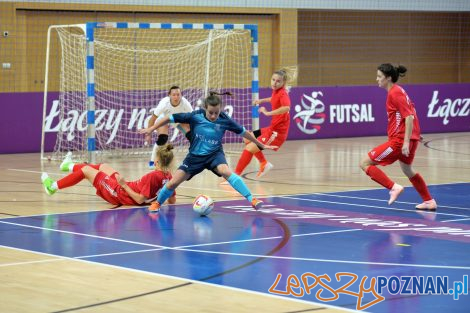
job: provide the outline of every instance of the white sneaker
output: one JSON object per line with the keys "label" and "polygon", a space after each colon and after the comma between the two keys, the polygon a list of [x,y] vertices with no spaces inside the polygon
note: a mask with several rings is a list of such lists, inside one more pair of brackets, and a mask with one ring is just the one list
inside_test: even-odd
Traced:
{"label": "white sneaker", "polygon": [[260,168],[259,172],[258,172],[256,177],[259,178],[260,178],[266,174],[274,167],[272,163],[268,162],[266,162],[266,163],[260,166]]}
{"label": "white sneaker", "polygon": [[400,185],[395,183],[389,193],[390,194],[390,198],[388,202],[389,205],[391,205],[398,197],[404,190],[404,187]]}
{"label": "white sneaker", "polygon": [[434,199],[430,199],[432,200],[424,201],[424,202],[420,204],[415,207],[418,210],[432,210],[432,211],[437,209],[437,204],[435,200]]}
{"label": "white sneaker", "polygon": [[72,152],[68,151],[64,159],[60,165],[60,170],[64,172],[68,172],[70,171],[69,166],[72,162],[73,164],[72,157]]}

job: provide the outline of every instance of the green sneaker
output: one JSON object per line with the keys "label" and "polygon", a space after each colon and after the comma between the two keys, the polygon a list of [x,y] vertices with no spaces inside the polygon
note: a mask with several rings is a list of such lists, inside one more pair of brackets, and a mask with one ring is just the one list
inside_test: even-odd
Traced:
{"label": "green sneaker", "polygon": [[55,182],[49,177],[47,173],[42,173],[41,178],[42,183],[47,194],[49,195],[53,195],[57,190],[58,189],[53,188],[53,184]]}
{"label": "green sneaker", "polygon": [[60,165],[60,170],[64,172],[69,172],[70,164],[72,164],[73,163],[72,158],[72,152],[68,152],[65,157],[61,164]]}

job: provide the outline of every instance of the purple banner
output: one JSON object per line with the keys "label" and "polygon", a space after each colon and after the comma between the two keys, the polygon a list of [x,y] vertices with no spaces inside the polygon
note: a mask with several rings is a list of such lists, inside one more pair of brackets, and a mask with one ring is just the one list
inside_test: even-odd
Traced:
{"label": "purple banner", "polygon": [[[376,86],[345,86],[343,87],[302,87],[292,88],[290,92],[291,104],[291,122],[288,140],[303,139],[386,135],[387,122],[385,109],[386,91]],[[442,84],[438,85],[407,85],[403,86],[415,104],[422,132],[427,133],[470,131],[470,84]],[[0,101],[3,113],[0,117],[0,153],[40,152],[43,105],[43,93],[0,93]],[[84,132],[86,128],[85,112],[66,112],[66,121],[58,121],[58,93],[49,93],[48,100],[46,126],[46,151],[51,151],[54,145],[57,131],[61,126],[66,136],[73,140],[77,131]],[[97,129],[101,127],[107,130],[113,135],[119,127],[119,112],[101,112],[102,118],[97,119]],[[143,124],[150,114],[150,109],[130,108],[135,116],[130,118],[132,131]],[[260,115],[260,126],[267,126],[271,120],[268,116]],[[261,88],[260,98],[268,97],[272,94],[270,88]],[[233,112],[234,119],[238,119],[237,112]]]}
{"label": "purple banner", "polygon": [[[386,97],[386,91],[376,86],[344,86],[342,87],[304,87],[292,88],[290,92],[291,104],[291,121],[288,139],[301,139],[347,137],[386,135],[387,119],[385,107]],[[405,85],[405,89],[415,105],[420,123],[422,133],[470,131],[470,84],[445,84],[441,85]],[[268,89],[263,89],[260,93],[260,98],[269,97],[272,91]],[[261,127],[269,124],[271,118],[261,115]]]}

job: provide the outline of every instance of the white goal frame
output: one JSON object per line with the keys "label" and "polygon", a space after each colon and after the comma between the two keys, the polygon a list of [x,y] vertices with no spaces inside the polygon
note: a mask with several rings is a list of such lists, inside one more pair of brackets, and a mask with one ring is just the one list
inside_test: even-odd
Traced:
{"label": "white goal frame", "polygon": [[[251,37],[251,67],[252,71],[251,94],[252,101],[259,99],[258,48],[258,28],[256,24],[237,24],[185,23],[139,23],[117,22],[91,22],[84,24],[60,25],[54,25],[49,27],[47,35],[47,44],[44,87],[43,110],[42,136],[41,141],[41,159],[45,159],[45,130],[47,103],[49,71],[50,45],[50,41],[51,31],[55,28],[75,27],[81,29],[86,37],[86,48],[87,52],[86,59],[86,92],[87,98],[86,102],[87,111],[86,115],[87,127],[87,144],[88,162],[95,163],[96,158],[95,123],[95,79],[94,56],[94,34],[96,29],[103,28],[113,28],[146,29],[150,28],[165,29],[182,29],[227,30],[232,29],[249,30]],[[258,106],[253,105],[251,110],[252,118],[252,129],[259,129],[259,119]]]}

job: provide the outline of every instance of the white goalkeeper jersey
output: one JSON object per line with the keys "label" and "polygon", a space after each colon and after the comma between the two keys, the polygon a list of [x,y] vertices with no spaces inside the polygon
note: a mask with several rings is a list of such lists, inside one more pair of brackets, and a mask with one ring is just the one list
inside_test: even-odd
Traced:
{"label": "white goalkeeper jersey", "polygon": [[154,109],[153,114],[159,118],[159,119],[165,116],[170,116],[171,114],[178,113],[188,113],[193,111],[192,107],[190,103],[186,98],[182,97],[180,102],[176,107],[171,104],[169,95],[166,97],[161,99],[158,104],[156,108]]}

